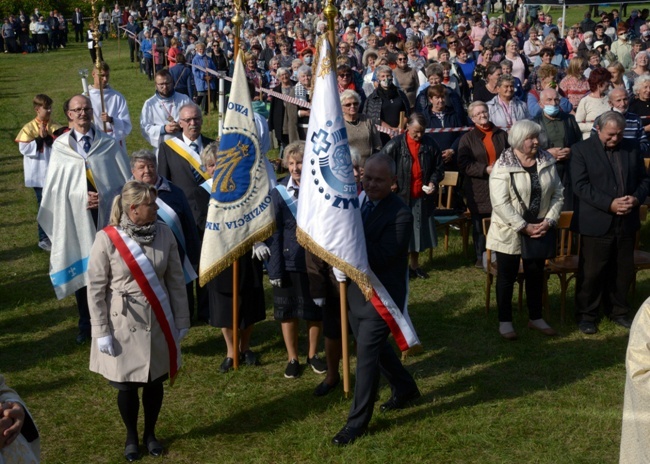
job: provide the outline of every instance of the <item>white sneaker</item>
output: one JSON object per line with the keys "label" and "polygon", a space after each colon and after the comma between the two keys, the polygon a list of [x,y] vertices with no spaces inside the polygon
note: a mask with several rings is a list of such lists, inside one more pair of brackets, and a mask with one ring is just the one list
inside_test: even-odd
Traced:
{"label": "white sneaker", "polygon": [[45,251],[50,252],[52,247],[51,242],[50,240],[46,238],[46,239],[39,241],[38,245],[39,247],[40,248]]}

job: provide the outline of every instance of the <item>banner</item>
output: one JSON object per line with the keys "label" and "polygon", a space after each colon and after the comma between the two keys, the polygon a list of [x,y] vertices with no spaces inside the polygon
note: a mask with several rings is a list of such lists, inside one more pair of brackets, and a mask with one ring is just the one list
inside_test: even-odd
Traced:
{"label": "banner", "polygon": [[314,77],[314,89],[301,178],[301,192],[297,210],[297,240],[303,247],[343,272],[355,282],[388,325],[399,347],[403,351],[419,343],[413,327],[383,285],[369,267],[364,232],[345,123],[343,119],[336,78],[336,61],[328,41],[324,36],[317,48],[319,52],[315,60],[318,65]]}
{"label": "banner", "polygon": [[272,234],[275,228],[275,216],[269,192],[270,184],[264,161],[259,148],[259,141],[248,87],[243,64],[243,54],[239,53],[234,65],[233,81],[226,113],[223,124],[223,134],[220,140],[212,186],[199,267],[199,282],[202,287],[250,249],[255,242],[264,240]]}

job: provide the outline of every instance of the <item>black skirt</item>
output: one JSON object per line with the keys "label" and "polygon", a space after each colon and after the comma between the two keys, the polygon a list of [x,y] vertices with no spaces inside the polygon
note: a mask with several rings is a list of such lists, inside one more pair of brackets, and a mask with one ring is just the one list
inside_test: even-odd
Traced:
{"label": "black skirt", "polygon": [[309,321],[322,321],[322,310],[314,303],[309,291],[309,282],[308,275],[303,272],[287,272],[283,281],[283,287],[273,287],[274,318],[279,321],[286,321],[290,319],[303,319]]}
{"label": "black skirt", "polygon": [[[251,259],[248,253],[239,259],[239,328],[244,329],[266,318],[263,282],[262,278],[263,274],[261,261]],[[232,311],[233,300],[232,285],[232,266],[220,274],[207,284],[210,314],[209,322],[212,326],[220,328],[233,328]]]}

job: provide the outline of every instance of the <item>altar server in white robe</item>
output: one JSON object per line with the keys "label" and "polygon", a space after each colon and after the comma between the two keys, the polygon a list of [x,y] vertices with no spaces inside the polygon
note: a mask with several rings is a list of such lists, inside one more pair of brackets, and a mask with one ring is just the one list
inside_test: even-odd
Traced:
{"label": "altar server in white robe", "polygon": [[156,89],[156,94],[150,98],[144,103],[140,118],[141,131],[144,138],[157,150],[162,142],[181,134],[182,130],[179,123],[179,114],[181,106],[192,103],[188,96],[174,91],[174,83],[171,75],[167,69],[162,69],[156,73],[155,77]]}
{"label": "altar server in white robe", "polygon": [[[93,108],[95,126],[117,140],[123,152],[127,154],[126,142],[126,138],[130,133],[132,129],[132,125],[129,110],[125,97],[114,89],[109,85],[110,71],[109,65],[105,62],[101,62],[100,66],[102,71],[102,83],[104,98],[104,105],[105,111],[102,113],[102,106],[101,95],[99,87],[100,74],[98,69],[94,66],[92,74],[94,81],[93,86],[89,88],[89,96],[91,100]],[[106,125],[106,130],[104,130],[104,122]]]}

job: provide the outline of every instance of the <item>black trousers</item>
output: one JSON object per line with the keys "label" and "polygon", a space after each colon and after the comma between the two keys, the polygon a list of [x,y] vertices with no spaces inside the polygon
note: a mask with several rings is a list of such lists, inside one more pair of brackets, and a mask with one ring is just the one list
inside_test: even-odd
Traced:
{"label": "black trousers", "polygon": [[482,261],[483,254],[486,250],[486,237],[483,231],[483,227],[482,223],[483,219],[491,217],[491,213],[483,214],[477,214],[471,214],[471,219],[473,228],[472,235],[476,256],[476,259]]}
{"label": "black trousers", "polygon": [[[496,295],[500,322],[512,322],[512,302],[514,285],[518,275],[521,255],[514,255],[497,252],[497,270]],[[529,319],[534,320],[542,318],[542,306],[544,269],[545,259],[539,260],[523,260],[525,284],[526,299],[529,312]]]}
{"label": "black trousers", "polygon": [[409,372],[405,369],[397,355],[387,340],[390,330],[388,326],[370,303],[366,301],[356,284],[351,284],[348,290],[349,312],[350,325],[354,334],[357,344],[357,363],[354,396],[347,422],[348,426],[362,429],[367,427],[371,419],[376,398],[380,373],[386,378],[390,385],[392,394],[396,396],[404,396],[416,390],[417,386]]}
{"label": "black trousers", "polygon": [[87,294],[87,286],[75,291],[75,296],[79,315],[78,324],[79,333],[90,337],[91,333],[91,328],[89,308]]}
{"label": "black trousers", "polygon": [[599,307],[603,304],[604,314],[612,318],[622,317],[628,314],[630,308],[626,298],[634,276],[634,236],[630,234],[623,234],[621,228],[621,218],[615,218],[609,231],[603,236],[597,237],[582,235],[579,262],[579,269],[576,282],[575,304],[577,321],[597,321],[599,313]]}

